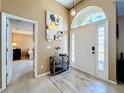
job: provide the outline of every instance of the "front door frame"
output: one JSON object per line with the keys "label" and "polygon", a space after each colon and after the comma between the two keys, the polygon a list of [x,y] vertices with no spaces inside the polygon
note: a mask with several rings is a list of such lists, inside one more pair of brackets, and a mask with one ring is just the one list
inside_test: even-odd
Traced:
{"label": "front door frame", "polygon": [[38,36],[38,23],[39,22],[35,21],[21,17],[10,14],[3,12],[2,13],[2,21],[1,19],[2,23],[1,35],[2,37],[2,55],[1,53],[2,57],[2,90],[6,89],[7,86],[6,83],[7,85],[6,81],[7,83],[6,76],[7,78],[6,73],[7,69],[6,64],[7,59],[5,58],[7,57],[6,52],[7,52],[6,49],[6,37],[7,29],[6,31],[7,27],[7,18],[10,19],[23,21],[28,22],[33,24],[34,38],[34,51],[35,49],[34,56],[34,77],[36,78],[38,75],[37,67],[37,63],[38,57],[37,59],[38,51],[37,53],[38,47],[37,49],[38,45],[36,44],[38,44],[37,40]]}
{"label": "front door frame", "polygon": [[[71,61],[70,66],[74,68],[71,64],[75,64],[72,62],[72,40],[71,42],[72,38],[72,33],[73,33],[75,29],[80,29],[82,27],[88,27],[88,26],[93,24],[94,25],[104,22],[106,22],[106,28],[107,26],[106,31],[108,32],[104,32],[107,34],[105,34],[107,38],[106,38],[105,42],[106,40],[106,45],[105,49],[106,47],[105,52],[106,53],[105,56],[106,54],[105,59],[107,62],[107,75],[106,79],[104,79],[102,80],[109,81],[109,63],[110,65],[109,60],[109,21],[110,20],[106,19],[104,20],[103,20],[89,24],[75,28],[71,29],[70,34],[70,63]],[[95,76],[98,78],[102,79],[102,78]],[[96,28],[97,30],[97,27]],[[96,54],[96,56],[97,56],[97,55]],[[97,66],[97,65],[96,64],[96,66]],[[77,69],[77,68],[76,67],[76,69]],[[78,68],[78,70],[79,70],[79,69]],[[96,68],[96,70],[97,70],[97,69]]]}

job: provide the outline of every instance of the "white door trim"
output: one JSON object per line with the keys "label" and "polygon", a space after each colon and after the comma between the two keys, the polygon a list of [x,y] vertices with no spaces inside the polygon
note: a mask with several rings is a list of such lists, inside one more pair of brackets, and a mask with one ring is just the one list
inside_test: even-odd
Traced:
{"label": "white door trim", "polygon": [[38,36],[38,22],[36,21],[31,20],[21,17],[20,17],[6,13],[2,12],[2,29],[1,30],[2,34],[1,32],[2,38],[2,90],[6,89],[6,69],[7,71],[6,64],[6,20],[7,18],[11,19],[24,21],[27,22],[34,24],[34,34],[35,38],[34,36],[35,41],[33,42],[35,42],[34,47],[35,51],[34,56],[34,73],[35,79],[38,75],[37,71],[38,73],[37,68],[37,60],[38,60],[37,56],[38,52],[37,53],[38,47],[37,49],[38,45],[36,44],[38,44],[37,40]]}

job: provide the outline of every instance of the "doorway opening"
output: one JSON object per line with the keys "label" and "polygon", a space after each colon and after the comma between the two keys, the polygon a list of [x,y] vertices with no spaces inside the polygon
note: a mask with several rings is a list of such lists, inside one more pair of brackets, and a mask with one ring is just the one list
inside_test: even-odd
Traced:
{"label": "doorway opening", "polygon": [[34,21],[20,17],[5,13],[2,13],[2,48],[2,57],[3,55],[2,62],[2,90],[7,89],[5,88],[14,82],[17,81],[26,75],[30,78],[37,77],[37,39],[38,27],[38,23],[35,21]]}
{"label": "doorway opening", "polygon": [[71,28],[71,39],[69,40],[73,40],[71,42],[71,61],[70,65],[75,68],[79,70],[83,71],[90,74],[102,79],[107,80],[108,80],[109,65],[108,60],[109,56],[108,51],[109,48],[108,43],[108,21],[104,12],[100,7],[92,6],[90,6],[82,10],[77,14],[72,23]]}
{"label": "doorway opening", "polygon": [[[11,82],[13,83],[19,79],[25,77],[23,76],[29,75],[31,79],[33,77],[33,73],[34,57],[34,37],[33,24],[28,22],[21,21],[10,19],[9,25],[10,25],[9,31],[13,33],[8,33],[12,35],[8,35],[7,38],[7,42],[11,42],[12,46],[13,55],[12,53],[13,58],[13,62],[11,63],[12,65],[12,81],[11,79],[10,84]],[[10,83],[7,80],[8,84]],[[12,54],[8,54],[9,56]],[[9,61],[11,60],[7,58]]]}

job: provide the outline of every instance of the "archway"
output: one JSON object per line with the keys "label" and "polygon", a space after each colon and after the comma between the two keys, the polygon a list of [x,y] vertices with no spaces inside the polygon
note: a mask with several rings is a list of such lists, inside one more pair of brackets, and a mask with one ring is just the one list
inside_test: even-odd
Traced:
{"label": "archway", "polygon": [[82,10],[77,14],[72,22],[71,29],[71,39],[69,40],[73,40],[71,42],[71,66],[84,72],[86,72],[102,79],[107,80],[108,80],[108,60],[109,56],[108,58],[108,23],[107,18],[104,12],[100,7],[94,6],[89,6]]}

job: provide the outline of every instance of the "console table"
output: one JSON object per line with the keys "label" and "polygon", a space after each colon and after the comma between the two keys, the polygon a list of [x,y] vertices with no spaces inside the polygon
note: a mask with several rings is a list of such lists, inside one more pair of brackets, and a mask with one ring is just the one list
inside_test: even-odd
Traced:
{"label": "console table", "polygon": [[57,56],[50,57],[50,71],[52,75],[55,75],[68,70],[69,68],[69,59],[67,55],[65,54],[59,54],[61,55]]}

